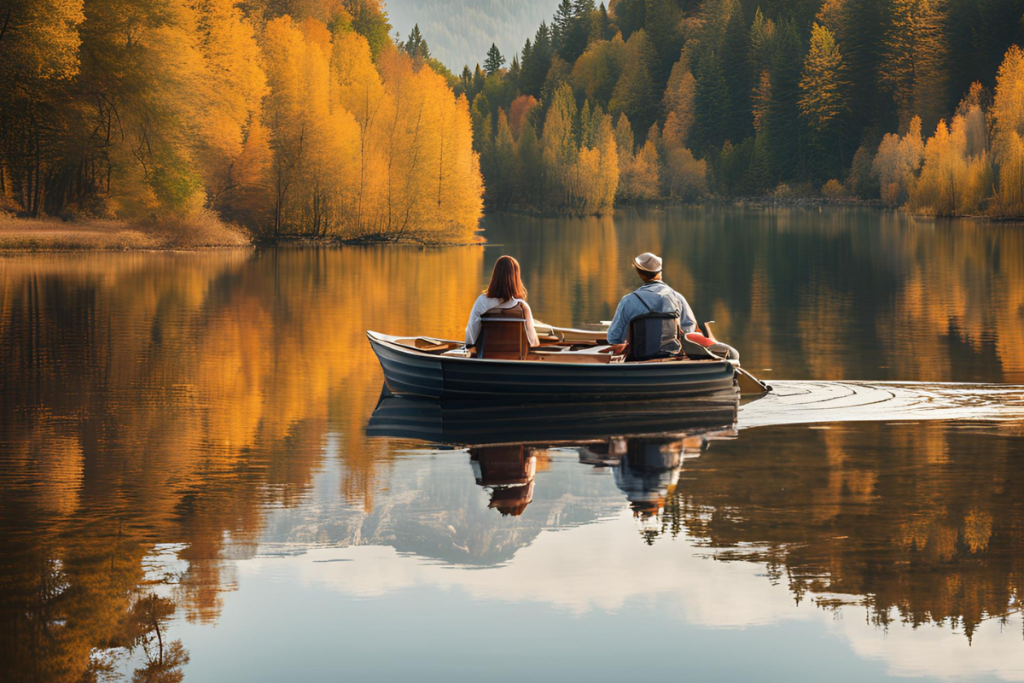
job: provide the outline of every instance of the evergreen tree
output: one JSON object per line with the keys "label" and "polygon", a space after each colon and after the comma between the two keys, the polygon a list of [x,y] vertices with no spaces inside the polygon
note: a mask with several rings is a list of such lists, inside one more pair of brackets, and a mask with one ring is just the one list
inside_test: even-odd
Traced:
{"label": "evergreen tree", "polygon": [[494,43],[493,43],[488,51],[484,66],[487,75],[491,76],[499,72],[506,62],[504,57]]}
{"label": "evergreen tree", "polygon": [[[475,97],[470,111],[472,125],[474,149],[484,156],[488,151],[493,140],[492,109],[486,94],[480,93]],[[495,177],[495,172],[501,169],[484,168],[485,177]]]}
{"label": "evergreen tree", "polygon": [[895,111],[891,97],[885,98],[884,89],[878,87],[883,34],[887,0],[829,0],[836,3],[836,28],[830,27],[843,51],[850,87],[850,135],[853,140],[859,140],[864,132],[874,128],[878,131],[871,144],[877,144],[882,132],[896,128]]}
{"label": "evergreen tree", "polygon": [[518,84],[518,80],[521,74],[521,67],[518,56],[514,54],[512,62],[509,68],[507,76],[509,80],[514,86]]}
{"label": "evergreen tree", "polygon": [[563,49],[568,38],[571,43],[571,36],[573,24],[575,17],[574,5],[573,0],[560,0],[559,4],[556,9],[552,22],[552,41],[555,52],[565,60]]}
{"label": "evergreen tree", "polygon": [[520,177],[519,186],[521,193],[521,201],[529,208],[543,207],[545,199],[544,194],[545,189],[544,170],[545,169],[540,145],[534,125],[527,124],[520,133],[516,144],[517,158],[517,167]]}
{"label": "evergreen tree", "polygon": [[492,182],[487,185],[485,198],[488,204],[497,209],[507,209],[514,201],[519,192],[517,187],[516,160],[515,142],[504,111],[499,109],[494,144],[489,148],[486,163],[493,170],[491,174],[493,178]]}
{"label": "evergreen tree", "polygon": [[758,74],[769,71],[774,63],[775,58],[774,53],[777,45],[776,34],[776,25],[772,19],[766,17],[758,7],[749,32],[749,61],[751,65],[751,70]]}
{"label": "evergreen tree", "polygon": [[770,97],[763,124],[766,148],[775,177],[779,180],[792,180],[796,178],[801,166],[803,150],[801,146],[799,100],[799,84],[802,64],[801,43],[797,29],[793,21],[785,21],[776,30],[774,54],[770,74]]}
{"label": "evergreen tree", "polygon": [[615,27],[603,1],[599,4],[597,25],[599,32],[596,39],[611,40],[614,36],[616,32]]}
{"label": "evergreen tree", "polygon": [[708,50],[702,52],[698,58],[695,76],[696,86],[694,101],[695,122],[691,145],[694,152],[700,157],[707,156],[720,148],[726,139],[730,105],[730,93],[720,58],[714,51]]}
{"label": "evergreen tree", "polygon": [[879,71],[880,80],[891,95],[896,106],[901,129],[905,129],[913,115],[920,115],[927,130],[941,118],[947,95],[946,65],[945,17],[939,0],[891,0],[889,24],[883,42],[883,62]]}
{"label": "evergreen tree", "polygon": [[415,58],[420,58],[425,60],[430,58],[429,50],[417,24],[415,24],[403,46],[406,53]]}
{"label": "evergreen tree", "polygon": [[546,23],[542,22],[535,35],[535,39],[532,46],[528,44],[523,50],[522,71],[520,82],[520,89],[523,93],[539,97],[550,67],[554,52],[549,28]]}
{"label": "evergreen tree", "polygon": [[834,130],[847,109],[845,66],[834,37],[829,30],[815,23],[812,28],[809,52],[805,60],[802,78],[799,85],[801,93],[799,105],[802,116],[810,128],[819,133]]}
{"label": "evergreen tree", "polygon": [[753,121],[750,94],[754,84],[749,56],[751,48],[750,34],[744,21],[742,9],[738,5],[732,13],[726,28],[722,50],[722,67],[729,93],[728,115],[725,124],[725,136],[736,144],[753,134]]}
{"label": "evergreen tree", "polygon": [[810,131],[810,140],[824,154],[812,154],[819,177],[834,176],[846,167],[848,155],[843,136],[845,119],[848,109],[848,88],[842,56],[831,32],[815,22],[812,28],[809,52],[805,60],[802,78],[799,85],[801,94],[799,101],[800,114]]}
{"label": "evergreen tree", "polygon": [[644,29],[652,46],[654,55],[650,68],[655,87],[660,91],[664,88],[674,64],[679,58],[683,43],[683,35],[680,29],[682,14],[675,0],[648,0],[645,12]]}
{"label": "evergreen tree", "polygon": [[482,92],[484,88],[486,80],[486,75],[478,63],[474,69],[472,89],[472,99],[467,96],[470,101],[475,100],[476,95]]}
{"label": "evergreen tree", "polygon": [[624,40],[628,40],[634,32],[643,28],[647,25],[646,16],[647,0],[617,0],[614,5],[614,14],[618,27],[622,34]]}
{"label": "evergreen tree", "polygon": [[[1024,0],[946,0],[947,12],[946,33],[949,57],[948,66],[950,95],[954,98],[967,91],[971,83],[979,81],[986,87],[994,87],[995,79],[1008,47],[1013,44],[1022,45],[1021,31],[1024,24]],[[947,108],[952,107],[952,101],[947,101]]]}

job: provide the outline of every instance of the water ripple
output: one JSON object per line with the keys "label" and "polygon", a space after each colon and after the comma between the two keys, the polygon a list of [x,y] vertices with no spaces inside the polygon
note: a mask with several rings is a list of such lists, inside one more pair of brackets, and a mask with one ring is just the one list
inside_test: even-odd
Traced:
{"label": "water ripple", "polygon": [[774,393],[740,407],[738,423],[741,428],[772,425],[829,422],[946,420],[951,421],[1024,421],[1024,385],[989,384],[885,382],[868,383],[813,381],[773,381]]}

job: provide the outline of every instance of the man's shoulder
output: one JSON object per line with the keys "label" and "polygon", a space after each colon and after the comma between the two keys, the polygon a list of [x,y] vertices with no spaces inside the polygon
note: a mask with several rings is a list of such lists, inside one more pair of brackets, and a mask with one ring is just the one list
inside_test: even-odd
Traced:
{"label": "man's shoulder", "polygon": [[638,290],[634,290],[634,291],[628,293],[621,297],[620,302],[620,304],[625,303],[626,301],[631,299],[635,295]]}
{"label": "man's shoulder", "polygon": [[659,282],[666,289],[666,293],[670,293],[678,296],[683,297],[683,295],[668,284],[664,282]]}

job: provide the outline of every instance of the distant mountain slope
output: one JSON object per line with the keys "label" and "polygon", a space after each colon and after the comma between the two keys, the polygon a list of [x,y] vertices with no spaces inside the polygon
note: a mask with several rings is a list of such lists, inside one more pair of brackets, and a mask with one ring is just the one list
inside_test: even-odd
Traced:
{"label": "distant mountain slope", "polygon": [[414,24],[418,24],[432,54],[457,74],[466,63],[472,68],[477,62],[482,63],[492,42],[496,44],[509,61],[522,47],[527,37],[532,37],[541,21],[550,21],[559,0],[386,0],[386,10],[394,28],[405,40]]}

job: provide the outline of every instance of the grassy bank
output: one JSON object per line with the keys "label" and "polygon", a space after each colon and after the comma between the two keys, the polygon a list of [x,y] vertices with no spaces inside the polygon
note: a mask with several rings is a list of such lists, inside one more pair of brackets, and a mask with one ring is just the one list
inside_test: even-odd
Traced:
{"label": "grassy bank", "polygon": [[23,251],[130,250],[161,250],[248,246],[251,242],[250,237],[238,229],[222,222],[212,214],[201,212],[188,217],[139,222],[99,219],[82,219],[71,221],[47,218],[39,219],[19,218],[0,212],[0,252]]}

